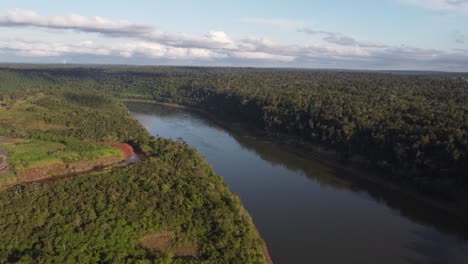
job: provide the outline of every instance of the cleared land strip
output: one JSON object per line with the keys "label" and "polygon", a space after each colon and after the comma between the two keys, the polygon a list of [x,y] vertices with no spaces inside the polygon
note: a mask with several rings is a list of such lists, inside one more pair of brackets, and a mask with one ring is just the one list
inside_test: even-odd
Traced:
{"label": "cleared land strip", "polygon": [[[81,152],[71,149],[66,145],[54,142],[34,141],[27,141],[19,139],[13,139],[1,138],[0,143],[0,187],[6,188],[17,183],[24,183],[48,180],[55,178],[70,176],[86,173],[102,169],[123,162],[134,155],[133,147],[125,143],[113,142],[101,142],[91,145],[90,149]],[[8,177],[8,180],[1,181],[3,177]],[[9,178],[15,177],[14,181]]]}

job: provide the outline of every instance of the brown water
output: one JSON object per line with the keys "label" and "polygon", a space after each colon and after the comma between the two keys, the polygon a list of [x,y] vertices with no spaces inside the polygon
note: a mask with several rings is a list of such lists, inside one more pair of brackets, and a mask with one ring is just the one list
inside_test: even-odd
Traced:
{"label": "brown water", "polygon": [[234,134],[214,124],[199,114],[182,109],[151,104],[133,103],[128,106],[133,114],[152,134],[174,139],[180,138],[196,148],[209,162],[217,173],[223,176],[232,191],[238,194],[252,216],[257,227],[268,245],[269,250],[275,263],[441,263],[447,264],[468,263],[468,224],[461,219],[417,201],[397,191],[393,191],[352,176],[349,172],[325,165],[307,155],[289,147],[269,142],[244,134]]}

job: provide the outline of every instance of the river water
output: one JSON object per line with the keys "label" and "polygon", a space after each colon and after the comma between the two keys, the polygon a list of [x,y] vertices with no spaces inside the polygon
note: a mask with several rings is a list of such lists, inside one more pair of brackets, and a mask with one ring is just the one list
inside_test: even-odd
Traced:
{"label": "river water", "polygon": [[270,142],[252,136],[247,133],[237,134],[220,127],[198,113],[182,109],[152,104],[132,103],[128,105],[131,112],[152,134],[174,139],[181,138],[200,152],[210,163],[217,174],[222,175],[232,191],[239,195],[244,205],[252,216],[255,224],[266,242],[274,263],[409,263],[414,264],[425,263],[464,264],[468,263],[468,224],[461,219],[434,208],[402,193],[366,181],[354,176],[346,170],[328,166],[306,154],[284,145]]}

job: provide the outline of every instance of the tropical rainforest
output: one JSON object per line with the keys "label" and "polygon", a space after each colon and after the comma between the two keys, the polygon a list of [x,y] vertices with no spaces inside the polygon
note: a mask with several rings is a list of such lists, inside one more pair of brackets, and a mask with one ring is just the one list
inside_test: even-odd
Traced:
{"label": "tropical rainforest", "polygon": [[[18,100],[26,100],[30,105],[21,114],[37,122],[2,122],[0,136],[66,143],[67,137],[87,142],[115,141],[128,143],[147,157],[134,164],[114,167],[91,174],[40,185],[19,185],[0,193],[2,241],[0,251],[4,262],[12,260],[99,261],[105,262],[126,261],[130,262],[143,259],[223,263],[244,263],[265,261],[262,251],[263,245],[238,198],[231,194],[220,178],[214,174],[204,160],[186,144],[152,137],[129,115],[124,105],[116,99],[172,103],[199,109],[222,120],[240,122],[281,140],[321,146],[334,150],[342,162],[359,162],[387,173],[392,180],[413,186],[426,193],[454,198],[465,195],[468,184],[468,103],[468,77],[462,74],[436,73],[370,72],[284,69],[100,66],[59,66],[5,65],[0,70],[0,102],[5,112],[14,110]],[[29,94],[35,94],[33,99],[24,99]]]}
{"label": "tropical rainforest", "polygon": [[309,143],[325,146],[335,150],[341,161],[358,160],[370,166],[379,168],[402,182],[409,182],[424,191],[451,195],[463,191],[467,185],[468,147],[468,77],[462,74],[438,73],[360,72],[315,70],[231,68],[163,67],[126,67],[122,66],[96,67],[48,67],[16,66],[3,69],[3,75],[8,75],[15,84],[18,78],[26,86],[39,88],[44,85],[65,86],[75,90],[97,91],[120,98],[138,100],[148,100],[178,104],[201,109],[224,120],[239,121],[279,138],[287,137]]}
{"label": "tropical rainforest", "polygon": [[215,174],[205,160],[192,148],[183,142],[151,137],[147,131],[131,116],[123,104],[110,96],[94,92],[41,78],[26,78],[14,73],[1,71],[0,76],[0,134],[6,142],[0,143],[1,153],[7,153],[7,161],[12,164],[11,174],[22,167],[57,161],[89,160],[104,154],[118,155],[112,147],[95,144],[110,141],[126,143],[134,147],[140,155],[140,160],[134,163],[124,163],[76,176],[43,182],[23,183],[11,181],[12,175],[0,175],[1,183],[7,187],[0,191],[0,263],[252,263],[267,263],[266,247],[238,197],[231,193],[221,177]]}

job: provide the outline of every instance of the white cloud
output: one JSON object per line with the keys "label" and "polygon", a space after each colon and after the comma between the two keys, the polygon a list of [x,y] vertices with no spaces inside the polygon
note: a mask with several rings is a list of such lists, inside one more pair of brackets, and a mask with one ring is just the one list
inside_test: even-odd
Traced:
{"label": "white cloud", "polygon": [[227,49],[236,49],[237,47],[237,45],[234,40],[231,39],[225,32],[219,31],[210,31],[209,33],[205,35],[206,38],[213,41],[213,42],[218,43],[224,48]]}
{"label": "white cloud", "polygon": [[156,43],[144,42],[130,42],[109,47],[114,53],[127,58],[135,56],[141,56],[153,58],[183,59],[208,59],[208,60],[225,57],[225,55],[217,53],[213,51],[205,49],[195,48],[188,48],[172,47]]}
{"label": "white cloud", "polygon": [[5,15],[0,16],[0,26],[7,27],[36,27],[49,29],[72,30],[80,32],[95,33],[111,37],[119,37],[136,38],[147,41],[156,41],[165,45],[184,47],[213,48],[232,48],[228,38],[224,32],[211,32],[203,36],[198,36],[186,34],[176,34],[163,32],[153,26],[133,23],[126,21],[115,21],[100,17],[88,18],[76,14],[61,16],[42,16],[33,11],[21,9],[15,9],[10,11]]}
{"label": "white cloud", "polygon": [[73,53],[91,55],[110,55],[110,52],[106,49],[99,48],[89,45],[89,43],[84,43],[72,44],[66,45],[53,42],[49,42],[21,40],[0,40],[0,49],[8,50],[16,52],[17,55],[25,57],[55,57],[60,56],[67,53]]}
{"label": "white cloud", "polygon": [[293,56],[289,56],[277,55],[261,52],[251,52],[246,51],[242,52],[234,52],[232,53],[233,57],[237,58],[248,59],[253,59],[270,60],[288,62],[292,61],[296,58]]}
{"label": "white cloud", "polygon": [[[164,32],[153,26],[132,23],[127,21],[118,21],[101,18],[88,18],[77,15],[57,16],[42,16],[32,11],[16,9],[0,16],[0,27],[7,28],[41,28],[40,34],[34,34],[36,40],[26,39],[19,32],[17,40],[9,34],[0,35],[0,52],[3,58],[14,58],[21,60],[54,58],[61,60],[70,57],[87,59],[97,63],[101,62],[105,59],[114,62],[125,63],[129,60],[136,62],[159,63],[163,61],[179,62],[184,61],[195,61],[201,64],[210,63],[221,65],[267,65],[276,66],[339,65],[336,67],[365,68],[411,67],[422,69],[447,69],[468,70],[468,53],[459,51],[448,52],[437,50],[403,46],[393,46],[362,41],[354,37],[338,33],[302,27],[299,31],[320,39],[316,42],[312,36],[309,44],[280,44],[260,36],[234,38],[222,31],[213,31],[200,35]],[[63,36],[63,29],[69,34]],[[75,34],[75,32],[92,34]]]}
{"label": "white cloud", "polygon": [[147,34],[152,33],[156,29],[150,26],[131,23],[127,21],[114,21],[99,17],[95,17],[90,19],[79,15],[56,16],[44,17],[31,10],[15,9],[8,12],[6,15],[0,16],[0,25],[7,26],[32,26],[56,29],[70,29],[88,32],[94,32],[98,33],[123,35],[127,34],[131,35],[136,34]]}
{"label": "white cloud", "polygon": [[85,41],[76,44],[39,41],[21,40],[0,40],[0,49],[14,51],[18,56],[27,57],[53,57],[64,56],[72,54],[90,55],[101,56],[118,56],[124,58],[129,58],[135,56],[141,56],[153,58],[186,59],[212,59],[225,57],[225,55],[214,52],[210,50],[194,48],[185,48],[171,47],[155,43],[145,42],[131,42],[115,44],[96,44],[91,41]]}

